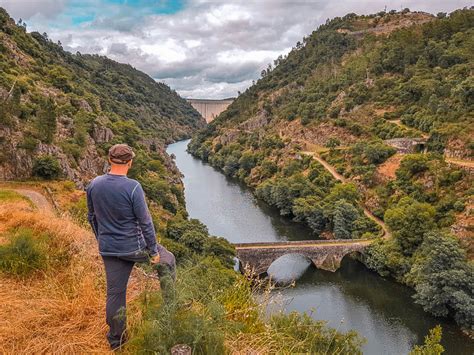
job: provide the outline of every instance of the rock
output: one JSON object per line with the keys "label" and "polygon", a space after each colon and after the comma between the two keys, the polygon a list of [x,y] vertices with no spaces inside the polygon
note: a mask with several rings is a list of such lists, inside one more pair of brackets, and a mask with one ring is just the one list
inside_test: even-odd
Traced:
{"label": "rock", "polygon": [[104,143],[108,142],[113,139],[114,135],[111,129],[106,127],[95,125],[94,126],[92,136],[93,140],[97,143]]}
{"label": "rock", "polygon": [[178,344],[174,346],[173,346],[171,350],[171,355],[190,355],[192,354],[192,350],[190,346],[185,344]]}
{"label": "rock", "polygon": [[93,111],[91,107],[87,101],[83,99],[81,99],[77,101],[77,104],[79,108],[87,112],[91,112]]}
{"label": "rock", "polygon": [[220,137],[220,143],[224,145],[225,145],[234,141],[237,139],[240,133],[240,130],[234,129],[227,129]]}
{"label": "rock", "polygon": [[264,112],[262,112],[262,114],[257,117],[249,119],[238,126],[243,130],[245,130],[252,131],[260,128],[263,127],[269,123],[268,115]]}

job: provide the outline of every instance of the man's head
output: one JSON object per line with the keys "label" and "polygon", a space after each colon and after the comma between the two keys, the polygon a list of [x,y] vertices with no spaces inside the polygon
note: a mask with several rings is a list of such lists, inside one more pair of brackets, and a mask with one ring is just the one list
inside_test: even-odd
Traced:
{"label": "man's head", "polygon": [[127,170],[131,167],[132,161],[135,155],[131,147],[126,144],[116,144],[109,149],[109,161],[112,165],[112,169],[117,168],[122,170],[122,169],[126,168]]}

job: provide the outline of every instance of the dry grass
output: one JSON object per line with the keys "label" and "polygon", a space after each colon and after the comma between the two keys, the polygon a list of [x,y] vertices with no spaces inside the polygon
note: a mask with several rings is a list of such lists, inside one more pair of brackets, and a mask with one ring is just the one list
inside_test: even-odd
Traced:
{"label": "dry grass", "polygon": [[[102,263],[97,251],[96,241],[90,232],[81,228],[65,217],[60,218],[34,210],[27,201],[13,200],[0,202],[0,243],[5,243],[5,232],[18,227],[27,227],[39,233],[48,233],[54,240],[54,244],[60,247],[67,246],[72,252],[70,260],[61,270],[48,270],[34,275],[26,280],[0,275],[0,353],[107,353],[109,349],[105,337],[106,332],[105,315],[105,284]],[[129,299],[134,300],[151,284],[138,271],[133,272],[129,289]],[[140,318],[138,307],[134,307],[135,311],[130,318],[136,323]]]}

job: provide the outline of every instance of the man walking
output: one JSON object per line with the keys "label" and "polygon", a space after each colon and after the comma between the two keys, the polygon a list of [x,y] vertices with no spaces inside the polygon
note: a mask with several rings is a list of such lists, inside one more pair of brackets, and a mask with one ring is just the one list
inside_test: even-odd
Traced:
{"label": "man walking", "polygon": [[175,260],[173,255],[157,242],[153,223],[145,199],[144,192],[139,182],[126,176],[131,166],[135,155],[131,148],[125,144],[118,144],[111,147],[109,151],[110,172],[104,175],[96,177],[87,187],[88,220],[98,241],[99,249],[105,266],[107,286],[106,321],[109,327],[107,338],[112,349],[118,349],[126,340],[126,319],[125,315],[127,283],[132,269],[136,262],[149,262],[156,264],[164,262],[174,269],[175,265]]}

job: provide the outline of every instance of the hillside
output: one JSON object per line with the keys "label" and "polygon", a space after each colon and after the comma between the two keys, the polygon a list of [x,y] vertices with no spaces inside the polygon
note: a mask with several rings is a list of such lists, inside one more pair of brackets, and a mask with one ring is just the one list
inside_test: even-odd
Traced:
{"label": "hillside", "polygon": [[278,58],[262,73],[262,77],[234,101],[215,121],[193,138],[189,148],[191,153],[254,188],[257,196],[289,217],[305,223],[318,235],[325,238],[366,238],[381,235],[379,226],[363,212],[368,211],[385,222],[392,236],[380,240],[371,247],[366,264],[383,275],[389,275],[415,288],[417,301],[428,311],[439,316],[452,316],[467,329],[472,329],[474,312],[472,288],[474,245],[472,206],[474,135],[474,105],[472,73],[474,62],[474,10],[466,9],[436,16],[406,10],[365,16],[350,14],[327,22],[297,44],[287,56]]}
{"label": "hillside", "polygon": [[104,171],[104,155],[110,145],[119,142],[127,142],[141,152],[141,156],[155,154],[166,160],[162,147],[167,143],[190,136],[193,131],[203,126],[204,122],[198,113],[183,99],[164,84],[155,82],[152,78],[128,65],[117,63],[105,57],[93,55],[72,54],[63,50],[60,43],[53,43],[45,33],[27,33],[24,27],[15,23],[4,10],[0,8],[0,179],[30,178],[32,174],[41,175],[35,167],[44,156],[50,156],[59,162],[61,176],[76,182],[79,186],[92,177]]}

